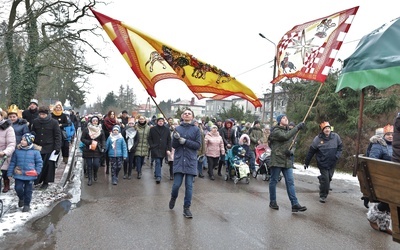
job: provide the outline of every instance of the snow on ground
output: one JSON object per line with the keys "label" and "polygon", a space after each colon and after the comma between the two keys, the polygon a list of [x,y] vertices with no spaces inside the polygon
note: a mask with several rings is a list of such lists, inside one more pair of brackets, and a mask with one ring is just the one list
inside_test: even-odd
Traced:
{"label": "snow on ground", "polygon": [[77,162],[76,167],[75,167],[71,176],[73,176],[71,183],[65,188],[56,183],[49,183],[49,187],[45,190],[40,190],[40,185],[34,189],[30,206],[32,211],[23,213],[22,208],[18,208],[18,198],[14,189],[13,178],[11,187],[9,193],[0,193],[0,197],[3,201],[4,207],[3,215],[0,219],[0,241],[6,232],[7,233],[18,231],[19,227],[23,226],[28,221],[33,218],[44,216],[58,201],[68,199],[71,201],[73,208],[75,208],[76,204],[80,200],[81,188],[80,190],[81,182],[81,176],[82,168],[80,162]]}
{"label": "snow on ground", "polygon": [[[22,208],[18,208],[18,198],[14,189],[13,183],[10,190],[8,193],[1,193],[0,197],[3,201],[4,205],[4,210],[3,215],[0,219],[0,238],[4,236],[5,233],[15,232],[28,221],[33,218],[40,216],[44,216],[44,213],[49,211],[56,202],[65,199],[69,199],[72,204],[72,210],[80,200],[81,194],[81,176],[82,170],[81,161],[78,160],[76,166],[73,170],[71,181],[68,185],[68,190],[67,190],[55,183],[50,183],[48,188],[45,190],[40,190],[39,187],[35,188],[32,196],[31,207],[31,211],[26,213],[22,213]],[[303,165],[295,164],[296,169],[294,170],[295,175],[303,175],[318,176],[319,172],[318,168],[310,167],[305,170]],[[359,185],[358,179],[349,174],[339,172],[335,172],[334,179],[341,179],[356,185]]]}

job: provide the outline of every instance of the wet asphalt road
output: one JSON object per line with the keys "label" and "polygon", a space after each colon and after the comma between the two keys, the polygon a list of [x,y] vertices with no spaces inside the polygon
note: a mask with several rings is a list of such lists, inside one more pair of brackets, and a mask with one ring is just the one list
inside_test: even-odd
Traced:
{"label": "wet asphalt road", "polygon": [[63,217],[58,223],[55,232],[56,249],[400,249],[400,244],[393,242],[391,236],[372,230],[366,219],[366,208],[361,204],[359,187],[342,180],[333,180],[332,185],[333,190],[328,198],[328,202],[324,204],[318,203],[318,186],[316,177],[299,175],[295,176],[296,190],[300,203],[308,207],[306,212],[292,214],[283,179],[278,185],[277,190],[279,212],[268,207],[269,199],[268,182],[252,178],[249,185],[242,181],[235,185],[232,181],[224,181],[222,177],[217,177],[215,181],[196,178],[192,206],[193,219],[184,219],[182,212],[184,190],[182,186],[174,210],[169,210],[168,205],[172,183],[168,177],[168,165],[163,166],[163,178],[161,184],[156,185],[151,168],[145,165],[142,179],[123,180],[121,175],[118,186],[111,185],[110,177],[102,172],[97,183],[88,188],[85,179],[82,185],[82,200],[80,206]]}

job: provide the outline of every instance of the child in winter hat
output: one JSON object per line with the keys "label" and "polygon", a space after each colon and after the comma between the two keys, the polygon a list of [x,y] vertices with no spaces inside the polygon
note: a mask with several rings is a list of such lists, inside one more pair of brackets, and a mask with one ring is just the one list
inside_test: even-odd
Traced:
{"label": "child in winter hat", "polygon": [[279,126],[281,121],[282,119],[282,118],[286,116],[285,114],[280,114],[282,115],[278,115],[277,119],[276,117],[277,123]]}

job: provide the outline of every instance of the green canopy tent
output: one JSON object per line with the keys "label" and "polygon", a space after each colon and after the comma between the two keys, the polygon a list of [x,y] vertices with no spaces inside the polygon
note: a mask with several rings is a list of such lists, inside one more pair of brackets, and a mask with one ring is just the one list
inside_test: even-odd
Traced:
{"label": "green canopy tent", "polygon": [[338,92],[342,89],[347,87],[356,91],[361,90],[360,103],[359,109],[360,111],[358,123],[358,129],[356,145],[356,163],[353,170],[353,176],[356,176],[356,170],[358,163],[358,159],[360,143],[360,138],[362,126],[364,103],[364,89],[369,86],[373,86],[380,90],[382,90],[400,82],[400,17],[385,24],[363,37],[360,41],[354,53],[348,58],[344,60],[344,65],[342,73],[339,77],[336,92]]}

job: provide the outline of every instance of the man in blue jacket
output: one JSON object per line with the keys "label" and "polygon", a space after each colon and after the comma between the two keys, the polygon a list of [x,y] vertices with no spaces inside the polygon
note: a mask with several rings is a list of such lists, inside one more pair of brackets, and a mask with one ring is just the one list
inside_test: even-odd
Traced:
{"label": "man in blue jacket", "polygon": [[332,179],[335,169],[336,164],[342,153],[342,142],[340,137],[338,134],[331,131],[331,127],[329,123],[325,121],[320,124],[321,132],[314,139],[309,149],[309,151],[306,157],[305,162],[304,168],[307,169],[314,154],[316,154],[317,166],[320,171],[320,176],[318,176],[319,182],[320,183],[319,190],[320,202],[325,204],[329,191],[330,187],[330,183]]}
{"label": "man in blue jacket", "polygon": [[187,218],[192,218],[192,214],[190,210],[193,190],[193,180],[197,173],[197,151],[201,145],[201,136],[199,128],[193,124],[194,115],[193,111],[189,109],[185,109],[181,115],[182,120],[181,125],[177,127],[173,133],[172,147],[175,149],[173,165],[174,181],[171,193],[171,197],[168,208],[173,209],[184,177],[185,177],[185,193],[183,211],[183,215]]}

